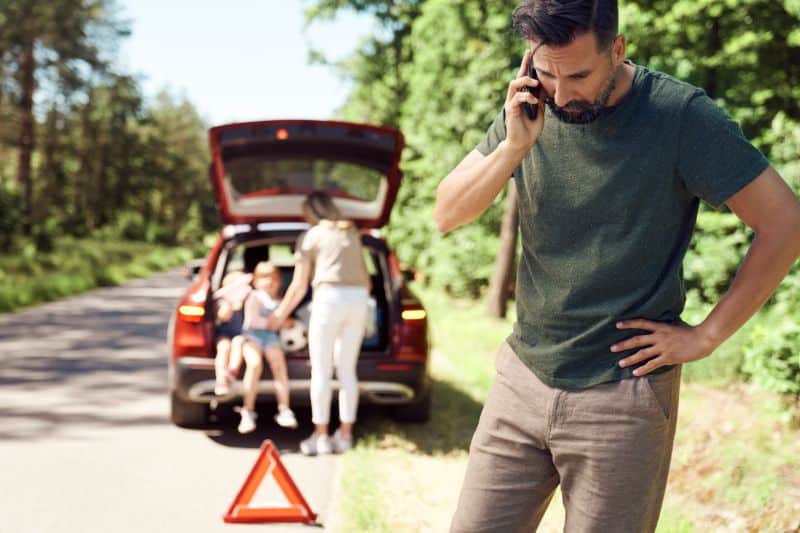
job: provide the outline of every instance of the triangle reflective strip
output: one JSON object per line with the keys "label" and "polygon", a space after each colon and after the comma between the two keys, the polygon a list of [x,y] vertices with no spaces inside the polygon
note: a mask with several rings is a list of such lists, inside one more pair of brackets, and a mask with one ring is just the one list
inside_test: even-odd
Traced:
{"label": "triangle reflective strip", "polygon": [[[240,522],[257,523],[264,522],[299,522],[312,523],[316,521],[316,516],[304,498],[280,459],[280,456],[271,440],[263,441],[259,456],[236,497],[223,517],[224,521],[229,523]],[[286,506],[262,507],[253,507],[249,505],[264,478],[269,476],[273,478],[290,505]]]}

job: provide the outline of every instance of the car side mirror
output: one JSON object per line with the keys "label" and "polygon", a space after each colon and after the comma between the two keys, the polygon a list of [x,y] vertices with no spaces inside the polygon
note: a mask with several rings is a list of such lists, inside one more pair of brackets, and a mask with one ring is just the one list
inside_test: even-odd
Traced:
{"label": "car side mirror", "polygon": [[410,282],[415,281],[416,277],[416,271],[410,268],[406,268],[401,271],[404,279],[406,282]]}

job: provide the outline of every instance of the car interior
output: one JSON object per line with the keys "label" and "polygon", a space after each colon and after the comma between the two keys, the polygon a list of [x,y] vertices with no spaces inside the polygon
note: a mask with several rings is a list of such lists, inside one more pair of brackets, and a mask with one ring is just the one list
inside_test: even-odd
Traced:
{"label": "car interior", "polygon": [[[282,235],[259,238],[234,238],[227,242],[219,258],[216,269],[212,276],[212,292],[220,286],[222,280],[227,273],[237,271],[252,273],[256,265],[262,261],[270,261],[279,268],[282,276],[281,294],[285,294],[293,276],[296,235]],[[385,256],[378,247],[374,247],[365,242],[364,251],[364,258],[371,281],[367,330],[362,346],[362,350],[384,350],[388,345],[389,338],[387,277],[384,273],[388,271]],[[308,292],[292,315],[307,324],[310,309],[313,288],[309,287]]]}

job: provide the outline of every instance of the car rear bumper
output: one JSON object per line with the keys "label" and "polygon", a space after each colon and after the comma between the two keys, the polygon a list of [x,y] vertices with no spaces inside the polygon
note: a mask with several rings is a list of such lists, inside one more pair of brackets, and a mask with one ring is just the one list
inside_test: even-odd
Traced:
{"label": "car rear bumper", "polygon": [[[367,403],[386,405],[399,405],[411,403],[426,391],[429,383],[426,365],[414,364],[389,364],[384,360],[375,360],[364,358],[358,364],[360,399]],[[225,401],[240,398],[244,392],[241,380],[234,381],[230,387],[230,393],[224,396],[214,396],[215,379],[213,359],[201,357],[182,357],[177,360],[171,369],[170,386],[185,400],[201,403],[209,403],[214,400]],[[287,362],[292,403],[303,405],[309,403],[310,379],[310,362],[306,359],[290,359]],[[274,383],[265,364],[265,376],[259,381],[258,392],[260,397],[274,398],[275,392]],[[331,383],[334,391],[339,390],[339,382],[335,378]]]}

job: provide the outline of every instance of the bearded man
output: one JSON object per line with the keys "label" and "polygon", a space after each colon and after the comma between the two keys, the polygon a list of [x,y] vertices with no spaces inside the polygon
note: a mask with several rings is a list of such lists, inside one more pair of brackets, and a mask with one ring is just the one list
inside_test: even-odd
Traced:
{"label": "bearded man", "polygon": [[[530,531],[536,528],[557,486],[561,485],[568,532],[654,532],[663,500],[677,420],[681,365],[709,356],[763,305],[800,255],[800,205],[789,187],[731,119],[702,90],[625,59],[626,38],[618,33],[618,9],[616,0],[528,0],[514,11],[514,26],[529,45],[516,78],[509,83],[504,106],[482,141],[439,184],[433,217],[440,232],[447,232],[480,216],[513,176],[518,190],[522,252],[517,279],[517,319],[512,332],[495,357],[496,376],[471,443],[469,462],[451,532]],[[679,320],[685,301],[681,264],[692,237],[700,200],[716,208],[727,205],[756,235],[729,289],[701,324],[689,325]]]}

